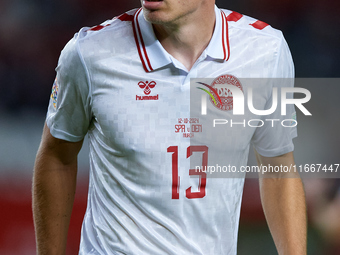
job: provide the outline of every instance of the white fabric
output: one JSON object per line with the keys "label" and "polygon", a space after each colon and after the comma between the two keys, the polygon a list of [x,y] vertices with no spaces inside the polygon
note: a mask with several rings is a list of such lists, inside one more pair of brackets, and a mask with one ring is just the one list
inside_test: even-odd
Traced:
{"label": "white fabric", "polygon": [[[47,116],[47,123],[53,136],[73,142],[79,141],[88,133],[90,152],[90,179],[87,210],[83,221],[81,242],[79,254],[172,254],[181,255],[196,254],[213,255],[236,254],[237,234],[244,178],[207,178],[204,198],[187,198],[186,191],[190,186],[193,192],[198,192],[199,180],[189,176],[190,160],[187,156],[187,149],[190,145],[190,140],[175,132],[175,125],[179,124],[179,119],[190,118],[190,78],[215,78],[226,73],[239,78],[285,78],[294,76],[292,59],[281,32],[268,26],[261,30],[250,26],[257,20],[244,16],[238,21],[228,21],[228,27],[223,23],[231,11],[216,9],[216,24],[213,37],[208,47],[189,72],[176,60],[165,51],[155,37],[151,25],[144,20],[142,11],[132,10],[127,15],[136,15],[135,20],[118,18],[104,23],[105,27],[99,30],[84,28],[66,45],[61,54],[57,69],[57,99],[51,99]],[[225,148],[227,160],[238,166],[246,165],[249,146],[253,141],[255,148],[267,156],[276,156],[293,150],[292,138],[296,135],[295,129],[280,128],[276,130],[262,129],[248,129],[237,141],[236,146]],[[172,194],[174,158],[178,158],[179,198],[173,199]],[[148,96],[152,96],[154,100],[136,100],[146,95],[138,84],[147,81],[156,83]],[[263,102],[270,105],[271,87],[262,87]],[[138,49],[143,42],[146,47],[139,56]],[[142,64],[143,57],[147,67],[146,71]],[[138,30],[137,19],[142,35]],[[173,152],[177,147],[178,153]]]}

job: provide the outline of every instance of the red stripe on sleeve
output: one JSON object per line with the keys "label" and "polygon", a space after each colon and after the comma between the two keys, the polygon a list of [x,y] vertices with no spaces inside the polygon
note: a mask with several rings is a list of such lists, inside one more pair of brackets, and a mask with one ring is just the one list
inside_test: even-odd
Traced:
{"label": "red stripe on sleeve", "polygon": [[252,24],[249,24],[252,26],[257,29],[261,30],[268,26],[269,24],[266,23],[258,20],[259,21],[257,21]]}
{"label": "red stripe on sleeve", "polygon": [[133,21],[134,16],[132,15],[130,15],[126,13],[125,13],[121,15],[116,18],[122,21]]}
{"label": "red stripe on sleeve", "polygon": [[98,25],[94,27],[93,27],[86,31],[98,31],[104,28],[105,27],[111,25],[109,24],[108,24],[104,26],[102,25]]}
{"label": "red stripe on sleeve", "polygon": [[233,11],[233,12],[228,15],[227,18],[228,21],[232,21],[236,22],[242,18],[243,16],[242,14],[238,13]]}
{"label": "red stripe on sleeve", "polygon": [[[114,18],[114,19],[118,19],[122,21],[133,21],[133,15],[130,15],[126,13],[123,14],[119,16]],[[110,26],[110,24],[108,24],[104,26],[102,25],[98,25],[93,27],[88,30],[89,31],[98,31],[102,29],[107,26]]]}

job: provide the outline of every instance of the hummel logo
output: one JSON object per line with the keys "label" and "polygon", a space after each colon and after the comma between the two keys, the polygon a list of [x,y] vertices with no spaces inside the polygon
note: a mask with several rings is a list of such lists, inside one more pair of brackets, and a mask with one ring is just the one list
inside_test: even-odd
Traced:
{"label": "hummel logo", "polygon": [[151,89],[155,87],[156,86],[156,82],[152,81],[149,83],[147,80],[145,83],[141,81],[138,84],[138,86],[142,89],[144,89],[144,93],[145,95],[149,95],[151,93]]}
{"label": "hummel logo", "polygon": [[150,81],[152,82],[147,81],[143,82],[144,81],[140,81],[138,84],[138,86],[142,89],[143,89],[144,94],[148,96],[140,96],[136,95],[136,100],[158,100],[158,94],[155,96],[149,96],[150,92],[151,94],[151,89],[152,89],[157,85],[155,81]]}

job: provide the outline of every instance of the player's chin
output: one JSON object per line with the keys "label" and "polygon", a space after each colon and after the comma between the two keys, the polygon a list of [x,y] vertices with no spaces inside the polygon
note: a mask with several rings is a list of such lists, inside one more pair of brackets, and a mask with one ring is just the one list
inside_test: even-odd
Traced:
{"label": "player's chin", "polygon": [[168,23],[171,19],[170,20],[164,12],[164,11],[157,10],[157,11],[144,10],[144,16],[147,21],[154,24],[164,24]]}

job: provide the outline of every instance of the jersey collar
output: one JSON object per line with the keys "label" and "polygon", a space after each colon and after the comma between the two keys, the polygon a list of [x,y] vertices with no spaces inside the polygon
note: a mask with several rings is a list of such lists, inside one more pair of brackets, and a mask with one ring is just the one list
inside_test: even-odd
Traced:
{"label": "jersey collar", "polygon": [[[172,58],[168,52],[166,52],[156,37],[153,30],[152,24],[146,21],[144,17],[142,8],[140,8],[135,13],[132,25],[137,48],[141,61],[146,72],[150,72],[156,70],[172,63],[173,63]],[[224,12],[215,6],[216,23],[212,38],[204,53],[212,59],[227,61],[230,55],[227,18]]]}

